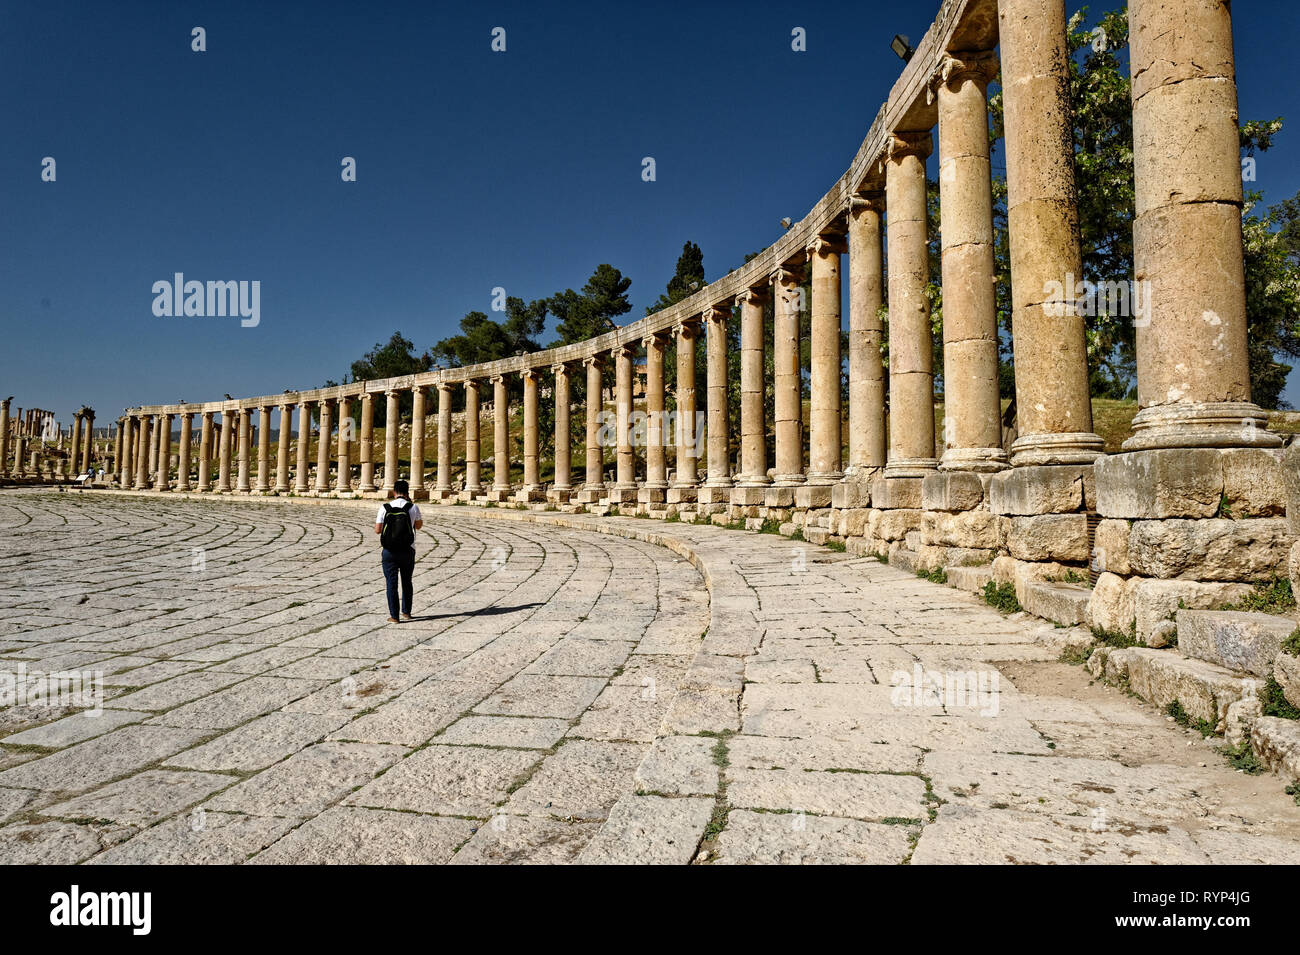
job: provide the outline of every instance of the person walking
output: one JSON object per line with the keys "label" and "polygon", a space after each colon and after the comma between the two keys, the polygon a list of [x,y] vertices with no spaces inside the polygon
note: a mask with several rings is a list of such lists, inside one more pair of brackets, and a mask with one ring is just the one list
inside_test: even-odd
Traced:
{"label": "person walking", "polygon": [[[413,589],[412,577],[415,559],[415,532],[423,526],[422,515],[417,505],[409,499],[409,483],[404,480],[397,480],[391,493],[392,501],[381,505],[375,518],[375,532],[381,537],[381,563],[386,580],[387,598],[389,613],[388,622],[398,623],[400,619],[411,620]],[[401,586],[401,598],[399,606],[399,577]]]}

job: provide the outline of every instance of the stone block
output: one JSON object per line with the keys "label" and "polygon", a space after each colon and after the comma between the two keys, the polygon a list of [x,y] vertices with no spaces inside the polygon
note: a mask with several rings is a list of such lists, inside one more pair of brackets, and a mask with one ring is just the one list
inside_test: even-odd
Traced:
{"label": "stone block", "polygon": [[873,510],[868,520],[868,530],[871,535],[888,541],[902,541],[908,532],[921,529],[924,512],[918,509],[899,509],[897,510]]}
{"label": "stone block", "polygon": [[1296,707],[1300,707],[1300,657],[1284,651],[1277,655],[1274,661],[1274,677],[1283,690],[1283,694],[1287,701]]}
{"label": "stone block", "polygon": [[730,502],[733,506],[746,507],[756,507],[764,505],[766,487],[732,487],[730,491]]}
{"label": "stone block", "polygon": [[888,557],[890,565],[909,573],[915,573],[921,569],[917,554],[909,549],[902,542],[896,541],[889,546]]}
{"label": "stone block", "polygon": [[973,592],[982,592],[986,584],[993,579],[993,570],[990,564],[976,566],[948,566],[946,569],[949,585],[962,590]]}
{"label": "stone block", "polygon": [[925,510],[954,512],[967,511],[982,506],[985,500],[985,489],[992,476],[964,471],[936,471],[922,479],[922,506]]}
{"label": "stone block", "polygon": [[1283,640],[1297,629],[1293,619],[1263,613],[1182,609],[1176,615],[1179,650],[1186,656],[1266,678],[1271,674]]}
{"label": "stone block", "polygon": [[646,487],[644,486],[638,489],[637,496],[638,503],[649,505],[654,504],[662,505],[666,503],[666,488],[654,487]]}
{"label": "stone block", "polygon": [[1300,536],[1300,441],[1294,441],[1284,452],[1281,465],[1281,478],[1287,501],[1287,517],[1290,533],[1295,536]]}
{"label": "stone block", "polygon": [[1021,560],[1038,561],[1086,562],[1089,558],[1087,518],[1085,514],[1052,513],[1033,516],[1012,517],[1007,533],[1006,546],[1010,556]]}
{"label": "stone block", "polygon": [[1290,720],[1273,717],[1262,717],[1256,721],[1252,727],[1251,739],[1252,747],[1262,762],[1285,779],[1300,780],[1300,721]]}
{"label": "stone block", "polygon": [[1287,513],[1287,492],[1283,479],[1282,449],[1234,448],[1220,451],[1223,474],[1223,502],[1232,516],[1239,519],[1253,517],[1284,517]]}
{"label": "stone block", "polygon": [[1094,537],[1094,544],[1091,559],[1093,567],[1100,572],[1106,572],[1126,576],[1132,573],[1128,555],[1130,524],[1127,520],[1106,519],[1099,522]]}
{"label": "stone block", "polygon": [[811,509],[831,507],[832,485],[804,485],[795,488],[795,506],[799,508]]}
{"label": "stone block", "polygon": [[1297,541],[1292,547],[1289,553],[1288,568],[1288,576],[1292,584],[1293,593],[1300,596],[1300,541]]}
{"label": "stone block", "polygon": [[1224,488],[1222,459],[1219,449],[1158,449],[1103,456],[1095,462],[1098,510],[1105,518],[1158,519],[1184,517],[1210,518],[1218,512]]}
{"label": "stone block", "polygon": [[1186,580],[1163,580],[1134,578],[1133,601],[1137,640],[1151,646],[1151,638],[1162,622],[1172,621],[1178,609],[1212,609],[1241,598],[1252,591],[1251,585],[1236,583],[1210,583]]}
{"label": "stone block", "polygon": [[846,537],[863,536],[866,531],[867,521],[871,511],[867,508],[854,508],[841,512],[841,534]]}
{"label": "stone block", "polygon": [[1025,581],[1021,603],[1025,610],[1035,615],[1065,626],[1077,626],[1085,621],[1091,592],[1088,587],[1078,584],[1049,581],[1032,581]]}
{"label": "stone block", "polygon": [[764,501],[765,506],[769,508],[790,508],[794,506],[794,487],[782,486],[765,488]]}
{"label": "stone block", "polygon": [[873,507],[883,509],[922,509],[922,478],[889,478],[881,476],[874,479],[871,486],[871,501]]}
{"label": "stone block", "polygon": [[1066,513],[1092,509],[1095,505],[1093,465],[1044,465],[1012,468],[992,475],[988,488],[989,509],[992,513],[1015,516]]}
{"label": "stone block", "polygon": [[1113,573],[1103,572],[1099,576],[1090,596],[1086,623],[1093,628],[1118,633],[1128,633],[1135,624],[1135,607],[1134,596],[1138,579],[1126,579]]}
{"label": "stone block", "polygon": [[1215,519],[1192,520],[1180,519],[1135,521],[1130,530],[1129,559],[1133,572],[1139,575],[1166,579],[1177,578],[1217,581],[1255,581],[1275,576],[1287,562],[1292,542],[1283,519],[1260,518],[1243,520]]}
{"label": "stone block", "polygon": [[704,485],[698,488],[696,499],[698,503],[707,505],[724,504],[730,504],[732,487],[728,486],[716,486]]}
{"label": "stone block", "polygon": [[870,506],[870,484],[864,480],[847,479],[833,486],[832,491],[831,506],[839,509],[864,508]]}
{"label": "stone block", "polygon": [[1170,651],[1139,647],[1120,649],[1099,646],[1089,658],[1086,666],[1092,674],[1116,682],[1126,682],[1134,693],[1163,710],[1176,700],[1191,717],[1208,722],[1220,732],[1225,728],[1228,706],[1246,697],[1256,696],[1261,682],[1252,678],[1240,676],[1224,668],[1204,661],[1188,659]]}
{"label": "stone block", "polygon": [[984,549],[996,549],[1003,545],[1003,519],[982,509],[955,513],[941,511],[925,512],[922,527],[928,544],[954,547]]}
{"label": "stone block", "polygon": [[810,543],[824,545],[830,537],[829,531],[825,529],[816,527],[805,527],[803,532],[805,539]]}

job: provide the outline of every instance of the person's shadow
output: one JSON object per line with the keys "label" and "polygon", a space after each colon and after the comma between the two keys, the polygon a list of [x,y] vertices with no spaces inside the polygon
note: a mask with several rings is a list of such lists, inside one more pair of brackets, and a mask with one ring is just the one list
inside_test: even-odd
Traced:
{"label": "person's shadow", "polygon": [[513,606],[491,606],[473,610],[454,613],[421,615],[412,617],[408,622],[415,622],[430,621],[458,617],[490,616],[510,613],[542,606],[540,601],[526,604]]}

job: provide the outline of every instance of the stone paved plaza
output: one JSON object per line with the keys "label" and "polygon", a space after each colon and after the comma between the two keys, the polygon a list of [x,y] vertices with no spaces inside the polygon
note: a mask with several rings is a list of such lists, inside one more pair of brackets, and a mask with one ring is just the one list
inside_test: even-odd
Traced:
{"label": "stone paved plaza", "polygon": [[[1300,862],[1300,812],[1275,778],[1237,774],[1211,745],[1145,705],[1057,660],[1063,631],[1000,614],[968,595],[880,563],[780,537],[691,524],[428,505],[416,569],[415,622],[387,624],[370,501],[275,501],[14,491],[0,494],[0,672],[102,671],[103,714],[28,702],[0,709],[0,861],[11,863],[637,862],[706,863]],[[949,679],[938,700],[906,686],[923,671]]]}

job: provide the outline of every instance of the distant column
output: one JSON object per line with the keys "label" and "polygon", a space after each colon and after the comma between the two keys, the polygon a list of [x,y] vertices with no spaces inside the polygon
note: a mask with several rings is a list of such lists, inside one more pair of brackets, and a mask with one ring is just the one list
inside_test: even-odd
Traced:
{"label": "distant column", "polygon": [[304,494],[310,491],[310,468],[311,414],[312,402],[300,400],[298,404],[297,451],[297,462],[294,486],[295,494]]}
{"label": "distant column", "polygon": [[[10,474],[9,456],[10,440],[10,414],[11,396],[0,401],[0,477]],[[120,457],[117,463],[120,471]]]}
{"label": "distant column", "polygon": [[509,491],[510,485],[508,440],[509,436],[509,422],[508,393],[504,376],[498,375],[491,379],[494,387],[494,465],[493,490],[497,492]]}
{"label": "distant column", "polygon": [[140,415],[140,425],[139,452],[137,456],[137,469],[135,487],[142,490],[149,488],[150,464],[150,452],[152,436],[152,417],[148,415]]}
{"label": "distant column", "polygon": [[125,415],[122,420],[123,424],[122,433],[122,455],[117,463],[120,486],[124,489],[131,487],[134,470],[134,418],[130,415]]}
{"label": "distant column", "polygon": [[385,443],[385,466],[384,481],[382,490],[386,493],[393,490],[394,482],[398,479],[400,418],[400,392],[391,389],[386,392]]}
{"label": "distant column", "polygon": [[317,471],[315,487],[318,494],[327,494],[330,489],[330,468],[332,433],[332,406],[334,399],[324,398],[319,403],[319,433],[317,463]]}
{"label": "distant column", "polygon": [[699,432],[697,421],[696,374],[696,343],[699,332],[699,319],[690,318],[677,325],[677,379],[676,388],[677,420],[677,444],[675,477],[671,487],[682,490],[695,488],[698,482],[697,467]]}
{"label": "distant column", "polygon": [[765,410],[765,351],[763,307],[767,299],[767,291],[761,288],[750,288],[736,297],[741,315],[741,450],[740,473],[737,478],[738,485],[746,487],[761,487],[770,483],[767,473]]}
{"label": "distant column", "polygon": [[634,467],[635,461],[630,432],[632,407],[632,370],[635,347],[626,343],[614,351],[616,375],[616,483],[614,489],[620,493],[635,492],[636,487]]}
{"label": "distant column", "polygon": [[586,371],[585,444],[585,470],[584,491],[590,492],[589,496],[594,502],[604,488],[603,469],[603,448],[600,442],[603,380],[603,369],[600,356],[594,355],[583,360]]}
{"label": "distant column", "polygon": [[[664,427],[666,408],[664,366],[668,337],[662,332],[649,335],[643,341],[646,352],[646,480],[643,487],[648,491],[661,492],[669,486],[666,477],[665,431]],[[647,500],[663,501],[663,496],[660,492],[655,498],[647,496]]]}
{"label": "distant column", "polygon": [[359,492],[370,493],[376,490],[374,479],[373,445],[374,397],[368,390],[360,396],[361,410],[361,427],[359,451],[360,477]]}
{"label": "distant column", "polygon": [[82,452],[81,471],[88,472],[91,466],[94,444],[94,411],[86,408],[83,412],[85,420],[85,445]]}
{"label": "distant column", "polygon": [[418,493],[423,497],[425,481],[425,443],[426,405],[427,387],[416,385],[413,389],[413,411],[411,437],[411,451],[410,486],[412,495]]}
{"label": "distant column", "polygon": [[884,194],[876,191],[851,198],[848,216],[848,248],[850,273],[849,385],[849,473],[883,467],[886,462],[885,395],[884,367],[882,358],[883,324],[880,314],[884,285],[881,215],[884,210]]}
{"label": "distant column", "polygon": [[255,490],[259,493],[269,493],[271,489],[270,458],[270,433],[271,409],[270,405],[262,404],[258,410],[257,441],[257,469]]}
{"label": "distant column", "polygon": [[347,396],[341,396],[337,399],[338,417],[337,468],[336,490],[341,493],[351,492],[351,474],[350,449],[354,424],[351,416],[350,401]]}
{"label": "distant column", "polygon": [[711,488],[729,488],[733,485],[729,456],[729,414],[727,370],[727,322],[731,315],[732,308],[728,305],[709,309],[705,311],[706,349],[707,416],[708,427],[707,450],[707,474],[705,486]]}
{"label": "distant column", "polygon": [[238,414],[238,466],[237,491],[243,493],[251,492],[250,476],[252,416],[251,409],[241,408]]}
{"label": "distant column", "polygon": [[464,381],[465,395],[466,475],[465,491],[472,496],[482,491],[481,472],[480,402],[479,398],[480,384],[477,380],[469,379]]}
{"label": "distant column", "polygon": [[183,412],[180,416],[181,430],[176,491],[188,492],[191,488],[190,475],[192,448],[193,413]]}
{"label": "distant column", "polygon": [[161,416],[155,414],[151,419],[151,436],[149,460],[149,484],[157,486],[160,469],[159,461],[161,438]]}
{"label": "distant column", "polygon": [[784,266],[773,274],[774,292],[774,346],[773,351],[774,379],[775,485],[794,486],[805,483],[802,459],[802,398],[799,343],[800,306],[802,297],[799,273]]}
{"label": "distant column", "polygon": [[560,492],[569,492],[571,488],[571,420],[570,416],[571,396],[568,364],[558,363],[553,366],[554,378],[555,423],[554,444],[554,469],[553,490]]}
{"label": "distant column", "polygon": [[160,491],[170,491],[170,468],[172,417],[170,414],[163,414],[158,416],[159,436],[159,447],[156,489]]}
{"label": "distant column", "polygon": [[[124,428],[123,419],[119,418],[117,422],[113,461],[114,465],[113,473],[110,477],[110,483],[115,479],[120,479],[123,456]],[[0,449],[0,475],[5,472],[4,458],[3,451]]]}
{"label": "distant column", "polygon": [[72,434],[70,459],[74,473],[79,466],[81,458],[82,426],[82,413],[78,411],[74,413],[74,420],[72,428]]}
{"label": "distant column", "polygon": [[524,485],[523,490],[526,495],[535,495],[542,491],[540,480],[539,455],[538,410],[539,372],[534,369],[526,369],[521,374],[523,387],[524,437]]}
{"label": "distant column", "polygon": [[233,412],[224,408],[221,413],[221,429],[219,438],[218,457],[218,493],[228,493],[232,490],[230,471],[230,452],[232,441],[234,423],[233,418]]}
{"label": "distant column", "polygon": [[438,388],[437,489],[440,499],[449,496],[451,491],[451,458],[452,420],[452,386],[448,383],[439,383]]}
{"label": "distant column", "polygon": [[204,411],[201,418],[200,451],[198,470],[198,491],[206,493],[212,491],[211,480],[211,464],[213,445],[213,412]]}
{"label": "distant column", "polygon": [[286,494],[291,490],[290,479],[290,447],[292,435],[292,405],[286,402],[279,405],[278,440],[275,490],[277,494]]}
{"label": "distant column", "polygon": [[840,255],[843,250],[841,236],[823,235],[816,238],[807,249],[811,275],[811,307],[810,330],[811,372],[810,446],[808,483],[814,485],[833,484],[843,479],[841,378],[842,372],[841,337],[841,286]]}

